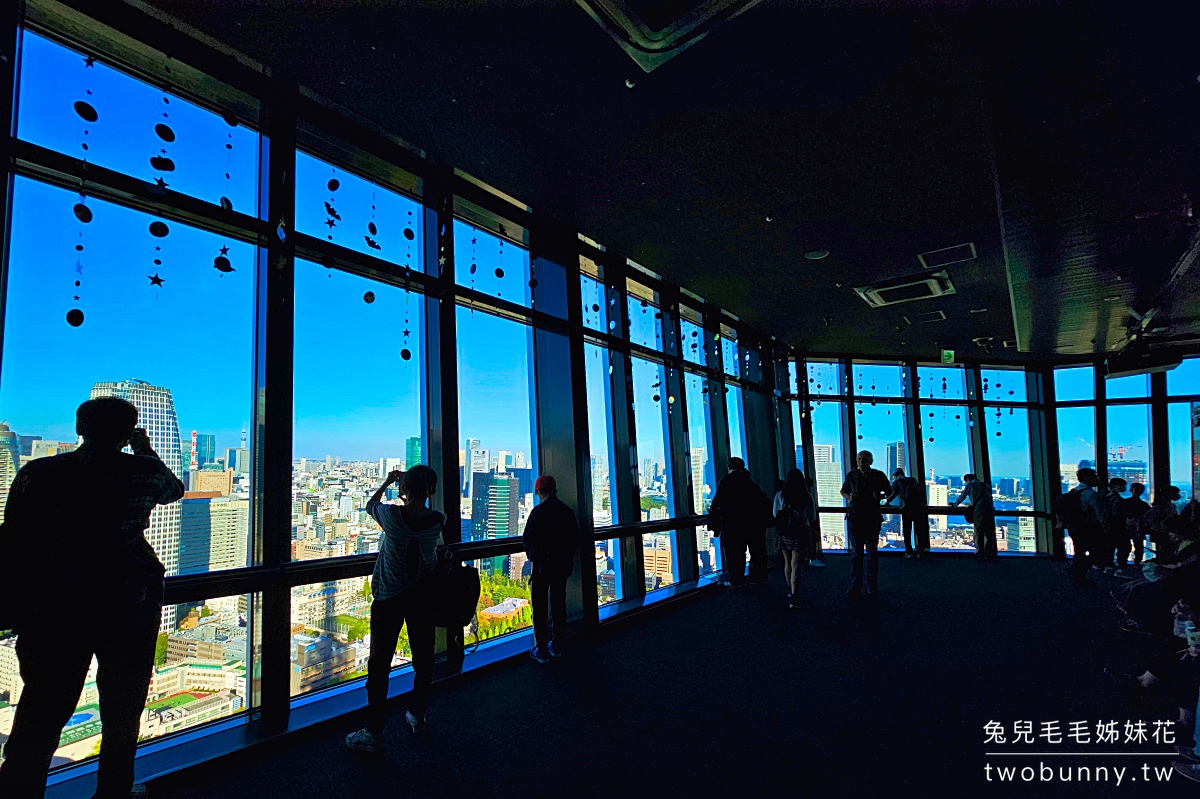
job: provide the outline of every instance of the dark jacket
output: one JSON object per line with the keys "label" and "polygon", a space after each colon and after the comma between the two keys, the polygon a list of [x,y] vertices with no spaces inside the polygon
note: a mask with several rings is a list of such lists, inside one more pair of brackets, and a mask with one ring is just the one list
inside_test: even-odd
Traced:
{"label": "dark jacket", "polygon": [[760,531],[773,524],[771,501],[764,492],[753,480],[747,470],[739,469],[725,475],[720,482],[710,508],[710,527],[715,527],[722,532],[741,533],[751,533]]}
{"label": "dark jacket", "polygon": [[575,552],[578,548],[580,532],[575,512],[567,505],[555,496],[542,501],[529,514],[522,537],[525,550],[535,569],[551,569],[556,572],[570,574],[573,570]]}
{"label": "dark jacket", "polygon": [[889,494],[891,487],[884,473],[874,468],[870,468],[865,472],[855,469],[848,473],[840,492],[850,495],[848,514],[854,516],[881,514],[880,501]]}
{"label": "dark jacket", "polygon": [[900,509],[910,509],[925,508],[927,504],[923,488],[916,478],[909,476],[903,476],[893,481],[891,485],[891,490],[885,501],[890,502],[898,497]]}

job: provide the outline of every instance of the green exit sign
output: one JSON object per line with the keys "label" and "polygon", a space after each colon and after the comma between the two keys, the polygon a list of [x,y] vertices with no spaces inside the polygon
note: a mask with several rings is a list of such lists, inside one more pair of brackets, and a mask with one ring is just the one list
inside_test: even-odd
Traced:
{"label": "green exit sign", "polygon": [[954,364],[954,350],[942,349],[941,352],[941,364]]}

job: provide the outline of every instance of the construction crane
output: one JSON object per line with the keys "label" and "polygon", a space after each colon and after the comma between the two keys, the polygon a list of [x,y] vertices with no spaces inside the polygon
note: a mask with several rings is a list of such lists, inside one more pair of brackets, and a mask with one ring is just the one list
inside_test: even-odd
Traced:
{"label": "construction crane", "polygon": [[1124,460],[1125,454],[1130,451],[1136,448],[1141,448],[1142,444],[1129,444],[1125,445],[1117,445],[1114,447],[1110,447],[1109,454],[1109,460]]}

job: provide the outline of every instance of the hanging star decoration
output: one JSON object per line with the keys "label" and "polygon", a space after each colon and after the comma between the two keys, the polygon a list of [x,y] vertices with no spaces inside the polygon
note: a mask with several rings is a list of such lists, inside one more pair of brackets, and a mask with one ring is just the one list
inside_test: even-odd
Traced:
{"label": "hanging star decoration", "polygon": [[83,265],[78,259],[74,271],[79,274],[83,275]]}
{"label": "hanging star decoration", "polygon": [[159,177],[155,179],[155,189],[161,191],[165,191],[169,184],[165,182],[163,178]]}
{"label": "hanging star decoration", "polygon": [[93,56],[87,56],[83,58],[84,62],[85,68],[93,68],[96,60]]}
{"label": "hanging star decoration", "polygon": [[230,249],[226,246],[222,246],[219,251],[222,256],[227,256]]}
{"label": "hanging star decoration", "polygon": [[152,286],[156,286],[163,287],[164,279],[160,277],[156,272],[153,276],[147,276]]}

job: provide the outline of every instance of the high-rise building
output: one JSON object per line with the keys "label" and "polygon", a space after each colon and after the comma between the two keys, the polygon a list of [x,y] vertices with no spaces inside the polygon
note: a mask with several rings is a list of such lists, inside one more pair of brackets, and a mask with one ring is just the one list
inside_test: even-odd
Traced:
{"label": "high-rise building", "polygon": [[406,439],[405,454],[405,469],[411,469],[416,465],[422,463],[422,445],[420,437],[410,437]]}
{"label": "high-rise building", "polygon": [[506,472],[507,475],[518,480],[518,497],[524,497],[534,492],[535,476],[532,468],[524,467],[519,468],[515,467],[509,467]]}
{"label": "high-rise building", "polygon": [[513,467],[518,469],[523,468],[531,468],[527,460],[526,453],[518,451],[513,455]]}
{"label": "high-rise building", "polygon": [[242,498],[216,495],[196,496],[203,492],[188,492],[181,502],[178,574],[188,574],[243,567],[248,563],[249,500]]}
{"label": "high-rise building", "polygon": [[803,470],[804,468],[804,463],[803,446],[795,446],[795,462],[796,468]]}
{"label": "high-rise building", "polygon": [[694,514],[705,514],[708,510],[705,500],[705,466],[707,462],[706,451],[704,447],[693,447],[691,451],[691,474]]}
{"label": "high-rise building", "polygon": [[[168,388],[155,386],[141,380],[131,379],[117,382],[97,382],[90,391],[90,399],[112,396],[131,402],[139,409],[138,425],[146,430],[152,447],[168,468],[181,480],[184,475],[182,450],[178,422],[171,392]],[[145,537],[166,569],[166,575],[178,574],[178,563],[181,507],[179,502],[153,508]],[[175,630],[175,610],[173,605],[164,605],[162,613],[162,625],[165,630]]]}
{"label": "high-rise building", "polygon": [[[250,475],[250,450],[246,448],[227,448],[225,451],[225,465],[227,469],[232,469],[236,475]],[[329,460],[327,457],[327,464]]]}
{"label": "high-rise building", "polygon": [[514,455],[511,451],[500,450],[497,455],[497,460],[496,471],[502,473],[506,471],[513,466]]}
{"label": "high-rise building", "polygon": [[487,474],[492,471],[489,461],[489,451],[478,446],[478,441],[470,440],[477,445],[474,449],[469,450],[468,491],[468,496],[474,500],[475,496],[474,489],[476,485],[474,475],[482,473]]}
{"label": "high-rise building", "polygon": [[1107,466],[1108,479],[1119,478],[1123,479],[1130,484],[1136,482],[1148,485],[1148,463],[1144,460],[1137,460],[1117,459],[1108,461]]}
{"label": "high-rise building", "polygon": [[496,474],[492,478],[488,487],[487,514],[487,537],[492,539],[518,536],[519,501],[520,497],[518,493],[519,483],[517,479],[506,475]]}
{"label": "high-rise building", "polygon": [[898,441],[893,443],[888,444],[886,448],[886,474],[890,477],[894,473],[896,469],[904,469],[907,473],[907,467],[906,444],[902,441]]}
{"label": "high-rise building", "polygon": [[4,510],[11,485],[20,467],[21,452],[19,439],[6,422],[0,422],[0,523],[4,517]]}
{"label": "high-rise building", "polygon": [[464,540],[479,540],[487,537],[489,512],[489,487],[492,481],[493,473],[489,471],[472,472],[470,490],[469,488],[471,513],[470,520],[470,535]]}
{"label": "high-rise building", "polygon": [[216,462],[216,436],[212,434],[196,434],[196,448],[197,468],[203,468],[205,465]]}
{"label": "high-rise building", "polygon": [[[949,485],[935,482],[927,479],[926,486],[928,505],[936,507],[943,507],[949,505]],[[930,531],[945,532],[948,527],[947,516],[930,516]]]}
{"label": "high-rise building", "polygon": [[23,436],[18,436],[20,455],[27,457],[31,455],[33,442],[42,440],[42,436]]}
{"label": "high-rise building", "polygon": [[215,492],[222,496],[227,496],[233,493],[233,485],[234,471],[230,469],[210,468],[190,472],[188,490],[192,492]]}

